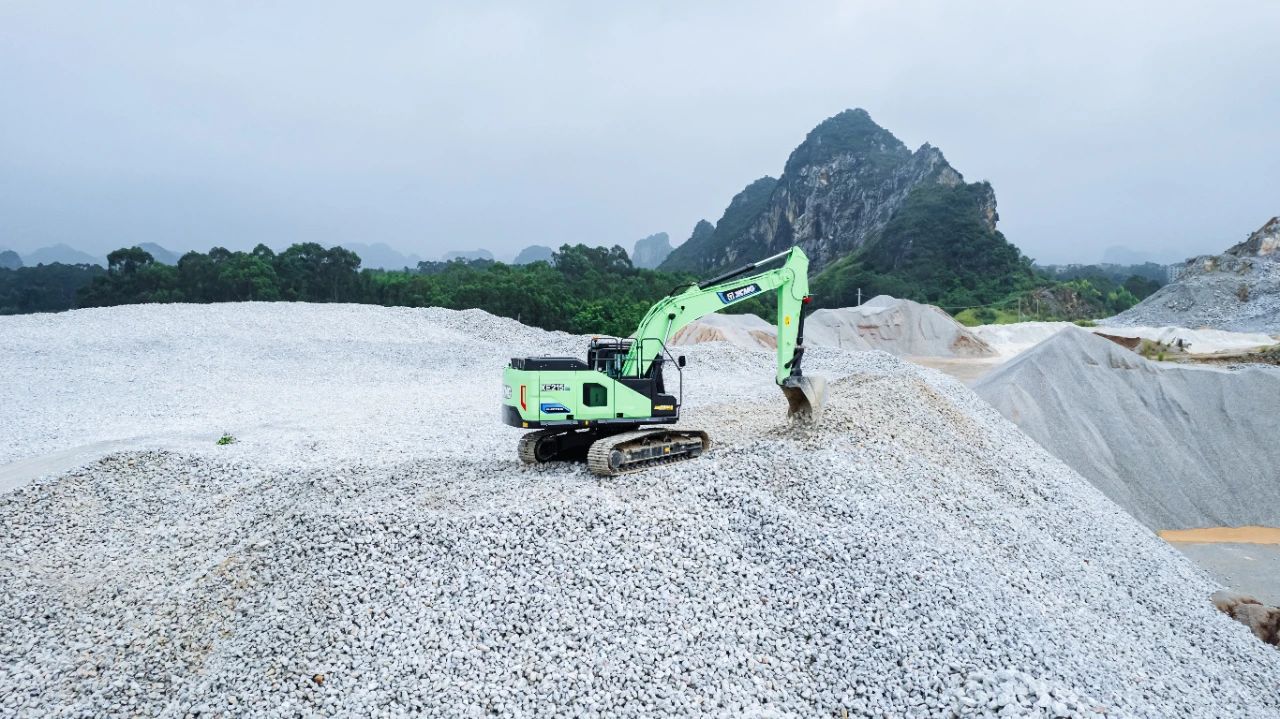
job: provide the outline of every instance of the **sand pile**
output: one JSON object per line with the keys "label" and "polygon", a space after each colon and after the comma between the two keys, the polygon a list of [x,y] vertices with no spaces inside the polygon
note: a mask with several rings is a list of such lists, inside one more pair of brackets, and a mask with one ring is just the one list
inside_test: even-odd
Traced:
{"label": "sand pile", "polygon": [[727,314],[717,313],[702,318],[683,327],[674,334],[670,344],[675,345],[687,345],[707,342],[722,341],[741,347],[760,347],[772,350],[777,346],[776,326],[753,314]]}
{"label": "sand pile", "polygon": [[982,379],[973,389],[1036,441],[1094,483],[1105,494],[1148,526],[1159,529],[1280,524],[1280,484],[1275,481],[1280,461],[1280,443],[1276,442],[1276,407],[1280,405],[1280,373],[1265,367],[1235,371],[1168,365],[1150,361],[1080,328],[1067,328]]}
{"label": "sand pile", "polygon": [[[717,343],[689,347],[687,425],[707,429],[717,445],[699,460],[614,479],[594,478],[576,463],[524,468],[513,455],[518,432],[495,420],[503,358],[538,351],[583,351],[585,339],[540,332],[478,313],[337,306],[227,304],[201,307],[142,306],[0,321],[0,362],[24,371],[0,374],[0,396],[24,396],[24,403],[0,403],[0,426],[10,459],[113,437],[133,444],[99,461],[0,496],[0,715],[577,715],[1258,717],[1280,714],[1280,654],[1211,606],[1208,578],[957,382],[880,353],[815,349],[805,363],[833,380],[826,424],[807,431],[787,426],[769,352]],[[228,447],[212,443],[223,430],[240,438]]]}
{"label": "sand pile", "polygon": [[1273,218],[1243,242],[1221,254],[1192,258],[1181,268],[1179,278],[1128,310],[1104,322],[1109,325],[1122,326],[1145,325],[1172,325],[1249,332],[1280,333],[1280,229],[1280,218]]}

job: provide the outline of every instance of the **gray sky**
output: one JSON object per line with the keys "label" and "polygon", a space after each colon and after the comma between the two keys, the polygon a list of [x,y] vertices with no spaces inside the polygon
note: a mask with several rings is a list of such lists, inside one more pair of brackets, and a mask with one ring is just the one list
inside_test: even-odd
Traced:
{"label": "gray sky", "polygon": [[1280,2],[1027,3],[1023,2],[607,3],[343,3],[284,2],[106,3],[0,0],[0,244],[22,251],[61,241],[95,253],[146,240],[174,249],[378,241],[432,258],[449,249],[486,248],[505,258],[527,244],[624,244],[660,230],[682,243],[699,217],[717,220],[731,196],[757,176],[780,173],[786,157],[816,123],[847,107],[862,107],[910,146],[933,142],[968,179],[994,183],[1005,235],[1039,262],[1096,261],[1114,244],[1172,259],[1226,248],[1280,210]]}

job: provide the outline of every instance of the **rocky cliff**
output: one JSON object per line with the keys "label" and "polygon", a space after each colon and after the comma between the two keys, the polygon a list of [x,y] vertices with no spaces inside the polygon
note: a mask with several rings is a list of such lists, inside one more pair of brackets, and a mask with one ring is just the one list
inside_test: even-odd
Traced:
{"label": "rocky cliff", "polygon": [[[876,124],[864,109],[847,110],[819,124],[791,154],[779,179],[766,177],[752,183],[734,198],[721,220],[709,234],[700,222],[689,242],[673,250],[662,268],[707,273],[741,264],[799,244],[810,257],[814,272],[865,247],[883,229],[918,187],[939,185],[947,187],[965,186],[963,176],[948,164],[941,151],[927,143],[913,152],[889,131]],[[981,214],[992,232],[998,219],[994,193],[985,183],[979,187]]]}
{"label": "rocky cliff", "polygon": [[1121,326],[1154,325],[1173,325],[1191,328],[1205,327],[1230,331],[1280,333],[1280,217],[1273,217],[1245,240],[1219,255],[1208,255],[1191,258],[1175,269],[1176,279],[1131,309],[1105,321],[1105,324]]}
{"label": "rocky cliff", "polygon": [[660,232],[639,240],[635,243],[634,250],[631,256],[632,263],[636,267],[652,269],[657,267],[665,260],[672,250],[668,234],[664,232]]}

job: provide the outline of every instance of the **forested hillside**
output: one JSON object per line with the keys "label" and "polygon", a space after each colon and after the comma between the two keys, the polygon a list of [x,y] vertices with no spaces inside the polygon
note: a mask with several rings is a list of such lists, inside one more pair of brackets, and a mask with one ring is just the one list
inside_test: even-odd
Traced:
{"label": "forested hillside", "polygon": [[[692,277],[634,268],[624,249],[564,245],[549,262],[509,265],[489,260],[420,263],[414,271],[359,270],[361,258],[347,249],[308,243],[294,245],[279,254],[262,245],[247,253],[215,248],[206,253],[189,252],[173,266],[156,263],[149,253],[137,247],[118,250],[108,256],[109,269],[56,265],[40,268],[51,278],[36,286],[24,286],[27,277],[5,277],[29,270],[0,271],[0,298],[5,314],[141,303],[263,301],[345,302],[417,307],[433,306],[455,309],[477,308],[543,328],[581,333],[629,334],[652,303]],[[40,301],[9,300],[10,294],[17,297],[40,296]],[[70,279],[62,285],[52,286],[53,278]]]}

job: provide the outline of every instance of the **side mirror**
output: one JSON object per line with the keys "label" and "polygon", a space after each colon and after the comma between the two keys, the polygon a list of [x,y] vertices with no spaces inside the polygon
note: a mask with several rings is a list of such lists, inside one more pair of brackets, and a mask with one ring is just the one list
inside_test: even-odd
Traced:
{"label": "side mirror", "polygon": [[686,358],[683,354],[677,357],[677,365],[682,368],[686,366]]}

